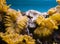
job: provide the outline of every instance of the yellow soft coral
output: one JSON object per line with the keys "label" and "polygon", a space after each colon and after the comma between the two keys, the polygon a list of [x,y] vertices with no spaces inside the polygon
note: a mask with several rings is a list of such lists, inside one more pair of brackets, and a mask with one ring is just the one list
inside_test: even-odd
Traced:
{"label": "yellow soft coral", "polygon": [[7,12],[10,6],[11,5],[6,6],[8,5],[3,5],[2,10],[3,12]]}
{"label": "yellow soft coral", "polygon": [[[6,30],[10,30],[11,31],[14,30],[17,32],[23,31],[21,30],[25,28],[26,28],[27,23],[28,19],[26,16],[22,16],[21,12],[15,10],[10,8],[10,10],[9,8],[7,12],[5,16],[4,14],[4,24],[6,28],[7,26]],[[8,31],[6,31],[8,32],[10,32]]]}
{"label": "yellow soft coral", "polygon": [[58,4],[60,4],[60,0],[56,0]]}
{"label": "yellow soft coral", "polygon": [[41,21],[41,26],[47,27],[49,29],[53,29],[57,26],[56,21],[55,21],[50,18],[46,18],[42,23]]}
{"label": "yellow soft coral", "polygon": [[16,32],[14,31],[18,32],[22,31],[22,29],[26,28],[27,20],[28,18],[26,16],[22,16],[21,12],[19,11],[17,11],[13,9],[9,8],[9,6],[7,6],[6,1],[7,0],[0,0],[1,4],[0,2],[0,12],[5,13],[4,15],[3,13],[3,18],[4,26],[6,27],[6,31],[9,33],[12,32]]}
{"label": "yellow soft coral", "polygon": [[49,29],[45,27],[40,27],[36,28],[36,30],[34,31],[34,35],[35,34],[40,37],[41,37],[44,36],[42,37],[49,36],[51,33],[52,35],[52,33],[51,29]]}
{"label": "yellow soft coral", "polygon": [[15,33],[11,34],[6,34],[8,35],[1,33],[0,34],[0,35],[2,39],[3,40],[9,44],[35,44],[35,40],[31,37],[27,35],[20,35]]}
{"label": "yellow soft coral", "polygon": [[40,17],[39,15],[35,21],[39,26],[43,20],[45,20],[44,16],[40,15]]}
{"label": "yellow soft coral", "polygon": [[56,9],[54,8],[52,8],[48,10],[48,14],[51,15],[53,15],[56,11]]}
{"label": "yellow soft coral", "polygon": [[57,5],[56,8],[56,12],[59,13],[60,13],[60,5]]}
{"label": "yellow soft coral", "polygon": [[54,29],[58,29],[58,27],[55,22],[55,21],[52,20],[47,18],[46,20],[45,18],[45,20],[41,22],[40,27],[37,27],[34,32],[36,34],[39,36],[49,36],[51,33],[52,35],[52,33]]}
{"label": "yellow soft coral", "polygon": [[8,8],[11,6],[9,4],[9,7],[6,3],[6,0],[0,0],[0,11],[7,12]]}
{"label": "yellow soft coral", "polygon": [[56,13],[60,13],[60,5],[57,5],[57,6],[48,10],[48,12],[49,16],[50,16]]}
{"label": "yellow soft coral", "polygon": [[58,26],[59,24],[60,26],[60,13],[56,13],[54,14],[50,17],[51,19],[56,21]]}
{"label": "yellow soft coral", "polygon": [[0,4],[6,4],[6,0],[0,0]]}
{"label": "yellow soft coral", "polygon": [[28,19],[27,21],[28,18],[25,16],[21,17],[23,18],[18,19],[17,24],[18,28],[23,29],[23,26],[25,28],[27,24]]}
{"label": "yellow soft coral", "polygon": [[35,19],[39,22],[35,22],[37,23],[41,23],[37,25],[39,25],[40,26],[36,28],[34,32],[36,34],[38,35],[36,36],[50,36],[48,35],[52,34],[53,31],[57,29],[58,29],[58,24],[60,24],[60,14],[58,13],[56,13],[51,16],[47,18],[46,17],[43,21],[42,18],[40,21],[42,20],[42,22],[40,22],[38,20],[39,19],[41,18]]}

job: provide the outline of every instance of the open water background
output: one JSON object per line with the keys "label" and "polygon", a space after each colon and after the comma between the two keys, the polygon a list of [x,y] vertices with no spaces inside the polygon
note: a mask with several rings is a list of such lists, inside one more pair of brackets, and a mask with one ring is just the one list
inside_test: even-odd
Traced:
{"label": "open water background", "polygon": [[26,11],[32,9],[42,12],[47,12],[48,10],[49,9],[56,6],[57,4],[56,0],[7,0],[7,4],[11,4],[11,8],[18,10],[19,9],[22,11]]}

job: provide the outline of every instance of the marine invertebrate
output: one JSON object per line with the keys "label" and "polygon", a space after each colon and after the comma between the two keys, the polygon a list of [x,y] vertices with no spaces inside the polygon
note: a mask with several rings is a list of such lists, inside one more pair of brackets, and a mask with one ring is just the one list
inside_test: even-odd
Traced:
{"label": "marine invertebrate", "polygon": [[60,13],[60,5],[57,5],[56,8],[56,12]]}
{"label": "marine invertebrate", "polygon": [[56,0],[58,4],[60,4],[60,0]]}
{"label": "marine invertebrate", "polygon": [[35,40],[31,37],[27,35],[20,35],[15,33],[13,34],[6,34],[8,35],[1,33],[0,32],[2,39],[3,40],[9,44],[35,44]]}
{"label": "marine invertebrate", "polygon": [[6,0],[0,0],[1,3],[0,4],[6,4]]}
{"label": "marine invertebrate", "polygon": [[1,11],[6,12],[10,6],[9,4],[9,7],[6,3],[6,0],[0,0],[0,12],[3,12]]}
{"label": "marine invertebrate", "polygon": [[[36,44],[35,42],[37,42],[37,41],[40,42],[39,39],[40,39],[40,37],[45,37],[51,35],[53,32],[58,29],[58,25],[60,25],[60,5],[57,6],[48,10],[48,12],[44,12],[42,13],[34,10],[30,10],[26,12],[26,15],[22,15],[22,13],[20,12],[20,10],[18,11],[11,8],[10,8],[10,5],[9,6],[6,4],[6,0],[0,0],[1,3],[0,3],[0,14],[1,14],[0,16],[1,16],[0,21],[2,21],[4,23],[1,26],[4,24],[4,27],[5,27],[6,32],[2,33],[0,32],[0,36],[4,42],[5,41],[6,43],[8,43],[8,44]],[[58,4],[60,4],[60,0],[57,0]],[[39,38],[35,38],[36,36],[33,35],[36,34]],[[36,41],[32,37],[34,37],[35,38],[36,39]],[[27,34],[27,31],[28,31],[28,34]],[[27,30],[25,30],[26,28]],[[31,36],[28,35],[31,35]],[[36,43],[39,44],[39,43]],[[49,16],[47,17],[47,16]],[[26,33],[25,32],[26,31]],[[31,37],[31,36],[33,36]],[[3,16],[2,15],[3,15]],[[1,23],[0,23],[1,24]],[[27,35],[26,34],[27,34]],[[43,43],[42,43],[43,44]]]}
{"label": "marine invertebrate", "polygon": [[[60,24],[60,14],[58,13],[53,14],[53,15],[47,18],[45,18],[44,20],[41,19],[41,20],[38,20],[38,19],[40,19],[40,18],[37,19],[38,22],[35,22],[38,23],[39,27],[36,28],[34,32],[35,34],[37,34],[37,36],[48,36],[53,33],[52,32],[54,31],[54,28],[55,30],[58,29],[58,25]],[[41,21],[42,20],[42,21]]]}
{"label": "marine invertebrate", "polygon": [[9,33],[13,32],[13,30],[17,32],[18,29],[19,32],[23,30],[22,29],[26,28],[27,21],[27,17],[26,16],[22,16],[22,14],[21,13],[16,11],[17,10],[9,9],[7,13],[6,14],[5,16],[4,14],[4,23],[5,27],[8,27],[6,28],[7,32],[11,32]]}
{"label": "marine invertebrate", "polygon": [[48,14],[49,16],[54,14],[55,12],[56,14],[56,8],[52,8],[48,10]]}
{"label": "marine invertebrate", "polygon": [[60,5],[57,5],[57,6],[48,10],[48,15],[50,16],[56,13],[60,13]]}
{"label": "marine invertebrate", "polygon": [[39,37],[45,37],[50,35],[51,33],[52,35],[52,31],[49,29],[45,27],[37,27],[34,32],[34,34],[38,36]]}
{"label": "marine invertebrate", "polygon": [[56,13],[51,16],[50,17],[51,19],[56,21],[58,26],[59,24],[60,26],[60,13]]}
{"label": "marine invertebrate", "polygon": [[36,23],[36,24],[40,25],[43,20],[45,20],[45,17],[41,15],[37,17],[35,21]]}

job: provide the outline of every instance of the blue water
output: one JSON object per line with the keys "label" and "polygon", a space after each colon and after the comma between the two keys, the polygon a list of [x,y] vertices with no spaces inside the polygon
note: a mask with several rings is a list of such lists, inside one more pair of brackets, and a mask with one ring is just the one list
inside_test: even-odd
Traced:
{"label": "blue water", "polygon": [[49,9],[56,6],[57,4],[56,0],[7,0],[7,4],[11,4],[11,8],[18,10],[19,9],[22,11],[26,11],[32,9],[37,10],[41,12],[47,12],[48,10]]}

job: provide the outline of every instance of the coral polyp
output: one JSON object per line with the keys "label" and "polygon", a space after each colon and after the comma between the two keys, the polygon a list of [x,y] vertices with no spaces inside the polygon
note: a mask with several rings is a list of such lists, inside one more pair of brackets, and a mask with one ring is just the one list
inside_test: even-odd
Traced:
{"label": "coral polyp", "polygon": [[[0,0],[0,41],[3,41],[0,44],[5,44],[6,43],[6,44],[45,44],[46,43],[47,44],[47,42],[46,41],[50,42],[51,43],[50,41],[51,39],[49,38],[49,35],[51,37],[50,35],[53,35],[52,37],[53,39],[52,43],[54,43],[56,41],[55,38],[53,38],[53,37],[56,37],[56,36],[54,36],[53,34],[59,33],[57,31],[59,31],[59,26],[60,26],[60,0],[56,0],[58,2],[58,5],[57,6],[50,9],[47,12],[43,12],[43,13],[42,12],[39,12],[34,10],[29,10],[26,12],[25,13],[19,10],[18,11],[14,9],[10,8],[10,5],[7,5],[6,0]],[[45,37],[49,38],[49,41]],[[43,40],[45,43],[43,43]],[[45,41],[45,39],[47,40]],[[59,38],[60,36],[58,37]],[[3,30],[1,31],[1,30]],[[24,14],[23,14],[24,13]],[[55,33],[56,32],[56,33]],[[44,37],[44,38],[43,37]],[[41,39],[42,39],[42,40]],[[40,40],[41,40],[41,41]],[[49,44],[49,43],[48,43]]]}
{"label": "coral polyp", "polygon": [[27,35],[20,35],[16,33],[10,34],[6,34],[0,33],[2,38],[4,38],[1,40],[3,40],[9,44],[35,44],[35,40],[31,37]]}
{"label": "coral polyp", "polygon": [[[58,14],[56,14],[49,17],[49,18],[46,18],[40,22],[38,21],[38,23],[41,23],[37,25],[41,25],[40,26],[36,28],[36,30],[34,31],[35,34],[39,34],[40,37],[42,35],[42,36],[49,36],[50,34],[52,34],[53,31],[54,31],[54,29],[58,29],[58,23],[57,23],[57,20],[55,18],[58,18],[58,21],[60,21],[59,18],[60,15],[58,16]],[[51,17],[53,17],[51,18]],[[41,19],[39,18],[39,19]],[[57,16],[56,16],[57,15]],[[54,17],[53,16],[54,16]],[[56,16],[56,17],[55,16]],[[40,34],[39,34],[40,33]]]}

